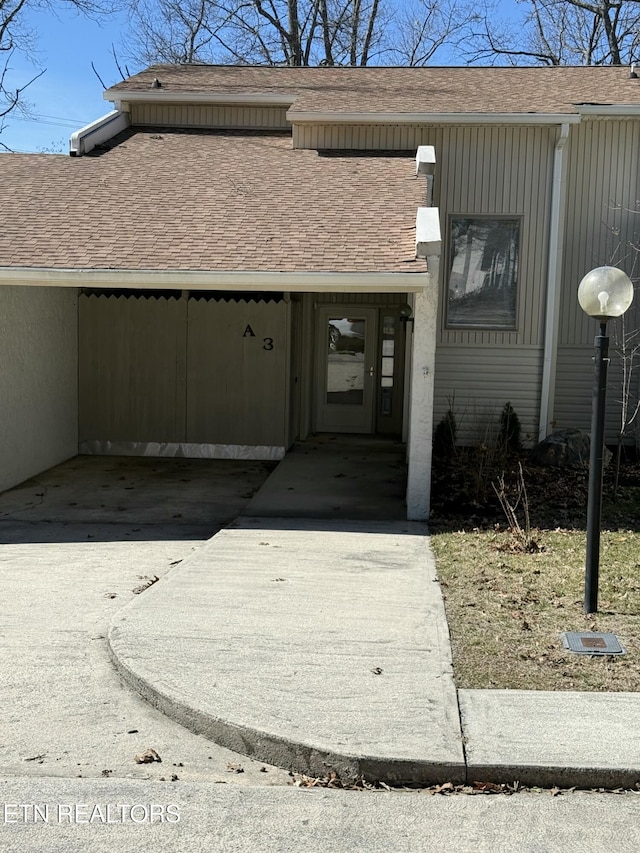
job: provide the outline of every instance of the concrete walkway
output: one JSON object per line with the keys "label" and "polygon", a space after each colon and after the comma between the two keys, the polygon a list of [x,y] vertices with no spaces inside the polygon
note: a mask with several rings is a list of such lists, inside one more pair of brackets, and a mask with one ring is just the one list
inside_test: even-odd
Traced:
{"label": "concrete walkway", "polygon": [[433,560],[422,525],[409,523],[333,522],[243,519],[215,536],[177,571],[172,572],[117,614],[110,629],[109,643],[118,671],[146,698],[175,719],[227,747],[271,763],[316,777],[336,772],[343,778],[357,777],[432,782],[442,778],[464,780],[464,758],[446,622]]}

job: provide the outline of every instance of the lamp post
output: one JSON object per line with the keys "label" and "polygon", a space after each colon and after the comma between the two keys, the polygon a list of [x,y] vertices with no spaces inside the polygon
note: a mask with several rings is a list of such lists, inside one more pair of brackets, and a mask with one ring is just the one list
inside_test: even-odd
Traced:
{"label": "lamp post", "polygon": [[608,320],[622,315],[629,307],[633,299],[633,284],[625,273],[617,268],[605,266],[593,269],[581,280],[578,291],[578,300],[582,310],[599,322],[599,333],[595,339],[594,377],[590,447],[590,461],[588,495],[584,610],[587,614],[597,612],[603,467],[605,410],[609,339],[606,334]]}

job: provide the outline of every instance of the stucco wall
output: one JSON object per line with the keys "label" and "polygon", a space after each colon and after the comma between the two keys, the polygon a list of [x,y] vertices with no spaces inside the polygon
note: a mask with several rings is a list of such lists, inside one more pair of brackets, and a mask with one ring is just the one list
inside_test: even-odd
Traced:
{"label": "stucco wall", "polygon": [[59,288],[6,286],[0,288],[0,490],[5,490],[75,455],[77,451],[77,298],[75,289]]}

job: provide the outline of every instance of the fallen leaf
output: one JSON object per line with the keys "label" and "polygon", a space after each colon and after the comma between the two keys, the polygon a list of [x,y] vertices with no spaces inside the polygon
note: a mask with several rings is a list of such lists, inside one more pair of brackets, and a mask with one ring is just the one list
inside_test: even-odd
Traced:
{"label": "fallen leaf", "polygon": [[153,749],[149,749],[144,752],[134,756],[135,763],[141,764],[146,763],[161,762],[161,759],[158,753]]}

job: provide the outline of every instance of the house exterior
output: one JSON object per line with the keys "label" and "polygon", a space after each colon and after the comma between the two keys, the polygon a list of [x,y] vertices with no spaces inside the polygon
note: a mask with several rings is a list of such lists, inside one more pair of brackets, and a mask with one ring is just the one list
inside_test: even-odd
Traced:
{"label": "house exterior", "polygon": [[[594,324],[580,311],[576,296],[579,279],[593,267],[613,263],[633,275],[639,222],[640,81],[626,68],[278,68],[158,65],[105,91],[114,111],[72,136],[70,155],[7,155],[0,158],[0,306],[2,374],[0,378],[0,488],[7,488],[79,452],[279,459],[295,441],[317,432],[381,434],[408,442],[408,518],[428,517],[432,430],[450,406],[455,409],[462,441],[489,441],[505,402],[511,402],[531,443],[560,427],[590,428]],[[619,369],[613,360],[608,415],[609,439],[616,434]],[[638,326],[633,308],[626,322]]]}

